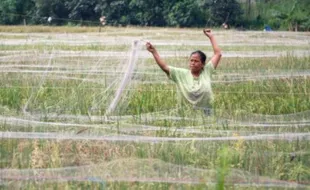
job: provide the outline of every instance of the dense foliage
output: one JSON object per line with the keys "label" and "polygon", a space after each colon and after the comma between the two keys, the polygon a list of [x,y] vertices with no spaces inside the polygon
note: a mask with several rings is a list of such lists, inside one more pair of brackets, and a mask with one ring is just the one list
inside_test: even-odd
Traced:
{"label": "dense foliage", "polygon": [[[309,31],[310,27],[310,5],[307,0],[203,0],[116,0],[14,0],[2,0],[0,7],[0,24],[5,25],[28,24],[76,25],[98,25],[100,16],[106,16],[107,24],[115,26],[121,25],[156,26],[189,27],[220,26],[225,22],[232,27],[250,29],[261,29],[268,24],[272,29],[291,30],[296,30]],[[47,21],[50,16],[52,19],[52,23]]]}

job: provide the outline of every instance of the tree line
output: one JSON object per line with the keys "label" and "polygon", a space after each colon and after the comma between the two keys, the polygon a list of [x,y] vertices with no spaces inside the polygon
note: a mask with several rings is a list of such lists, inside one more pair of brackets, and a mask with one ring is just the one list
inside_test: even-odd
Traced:
{"label": "tree line", "polygon": [[309,31],[310,27],[310,5],[309,0],[90,0],[1,0],[0,9],[0,25],[7,25],[29,24],[34,25],[44,24],[59,25],[100,25],[99,18],[105,16],[107,25],[116,26],[124,26],[128,25],[141,26],[189,27],[220,27],[224,23],[231,27],[243,29],[261,29],[267,25],[274,29],[287,30],[298,30]]}

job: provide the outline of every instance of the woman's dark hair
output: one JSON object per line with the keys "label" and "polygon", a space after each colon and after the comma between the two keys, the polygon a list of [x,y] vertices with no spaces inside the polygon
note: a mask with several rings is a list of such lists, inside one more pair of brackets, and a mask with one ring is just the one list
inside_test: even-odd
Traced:
{"label": "woman's dark hair", "polygon": [[198,50],[193,52],[192,51],[191,55],[196,54],[196,53],[199,54],[201,62],[203,63],[204,66],[205,64],[205,63],[207,56],[206,57],[205,53],[201,52],[203,51]]}

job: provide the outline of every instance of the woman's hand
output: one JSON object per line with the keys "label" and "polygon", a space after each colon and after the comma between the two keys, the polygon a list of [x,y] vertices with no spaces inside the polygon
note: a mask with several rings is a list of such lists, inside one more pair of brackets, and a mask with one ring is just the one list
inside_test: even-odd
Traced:
{"label": "woman's hand", "polygon": [[210,38],[214,36],[213,35],[211,32],[211,29],[204,29],[203,31],[206,36]]}
{"label": "woman's hand", "polygon": [[152,53],[154,53],[156,50],[154,46],[149,42],[147,42],[146,45],[147,50]]}
{"label": "woman's hand", "polygon": [[214,54],[211,59],[211,61],[213,64],[214,68],[218,68],[217,67],[220,61],[222,55],[221,50],[217,44],[216,40],[212,33],[211,34],[211,29],[204,29],[203,31],[204,33],[209,39],[211,43],[213,48]]}

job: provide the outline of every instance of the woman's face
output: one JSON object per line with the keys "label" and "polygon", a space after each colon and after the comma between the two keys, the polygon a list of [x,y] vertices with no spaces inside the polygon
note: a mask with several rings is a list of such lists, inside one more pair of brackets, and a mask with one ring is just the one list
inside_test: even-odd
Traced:
{"label": "woman's face", "polygon": [[200,72],[203,68],[204,66],[202,62],[201,61],[200,55],[197,53],[195,53],[191,55],[189,64],[190,68],[191,71],[194,72]]}

